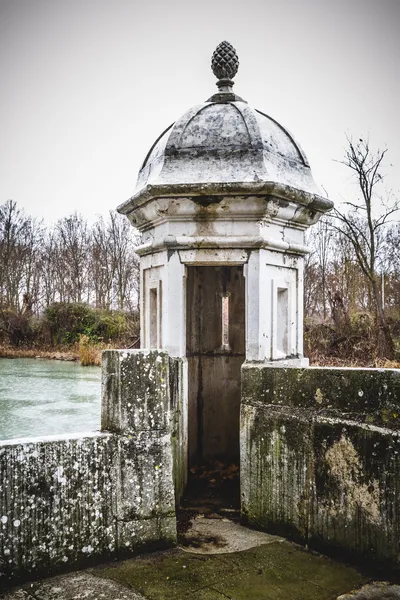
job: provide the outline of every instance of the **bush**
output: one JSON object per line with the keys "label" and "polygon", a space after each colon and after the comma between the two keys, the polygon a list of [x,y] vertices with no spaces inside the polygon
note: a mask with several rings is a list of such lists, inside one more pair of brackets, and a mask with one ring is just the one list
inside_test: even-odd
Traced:
{"label": "bush", "polygon": [[328,354],[335,339],[335,330],[333,326],[325,323],[317,323],[306,320],[304,326],[304,343],[306,356],[312,357],[310,355],[314,353],[319,354]]}
{"label": "bush", "polygon": [[128,340],[137,334],[138,330],[137,316],[117,311],[110,311],[103,309],[95,309],[86,304],[54,303],[46,309],[45,320],[51,335],[52,344],[70,345],[78,342],[82,335],[86,336],[91,343],[95,344],[101,342],[107,343],[118,340]]}
{"label": "bush", "polygon": [[54,303],[47,308],[45,312],[45,318],[51,334],[52,343],[59,344],[72,344],[78,342],[80,335],[88,333],[93,327],[95,322],[94,311],[88,305],[80,303],[79,304],[65,303]]}
{"label": "bush", "polygon": [[98,321],[96,327],[96,335],[104,340],[122,339],[128,330],[128,319],[126,314],[120,312],[98,311]]}

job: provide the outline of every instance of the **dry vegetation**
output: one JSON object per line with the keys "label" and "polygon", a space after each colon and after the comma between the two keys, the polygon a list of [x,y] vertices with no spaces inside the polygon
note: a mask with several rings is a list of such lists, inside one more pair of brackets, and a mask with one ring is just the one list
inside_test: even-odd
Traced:
{"label": "dry vegetation", "polygon": [[336,336],[335,330],[332,324],[320,323],[313,323],[311,324],[306,322],[304,340],[304,354],[309,358],[311,366],[355,367],[386,368],[400,368],[400,359],[389,359],[377,356],[376,347],[372,339],[370,344],[360,336],[355,339],[350,332],[343,336]]}
{"label": "dry vegetation", "polygon": [[36,358],[60,360],[71,361],[76,361],[79,357],[75,348],[65,347],[48,348],[16,347],[6,343],[2,343],[0,346],[0,358]]}
{"label": "dry vegetation", "polygon": [[7,358],[45,358],[71,361],[79,359],[82,365],[101,365],[101,350],[114,347],[136,347],[138,338],[138,331],[139,325],[137,313],[124,313],[120,311],[108,311],[104,309],[96,309],[83,304],[54,303],[40,317],[24,314],[17,315],[9,311],[2,314],[3,329],[0,333],[0,357]]}
{"label": "dry vegetation", "polygon": [[101,353],[102,349],[100,345],[91,343],[90,338],[86,335],[81,335],[79,341],[79,359],[82,366],[101,366]]}
{"label": "dry vegetation", "polygon": [[308,240],[312,251],[305,262],[305,351],[313,364],[347,366],[386,366],[399,367],[400,355],[400,225],[399,221],[400,207],[399,201],[382,186],[387,167],[384,163],[386,151],[372,151],[367,140],[360,138],[355,141],[348,139],[343,162],[356,184],[356,191],[351,201],[345,201],[310,230]]}

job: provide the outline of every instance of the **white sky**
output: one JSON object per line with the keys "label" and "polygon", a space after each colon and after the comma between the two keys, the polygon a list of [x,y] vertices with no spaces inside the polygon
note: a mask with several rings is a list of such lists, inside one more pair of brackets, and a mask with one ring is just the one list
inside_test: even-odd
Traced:
{"label": "white sky", "polygon": [[399,125],[400,95],[400,0],[205,0],[195,2],[187,0],[0,0],[0,205],[11,197],[30,214],[51,222],[76,210],[92,220],[96,214],[104,214],[127,199],[133,192],[139,167],[157,135],[191,106],[202,102],[217,90],[210,66],[212,51],[225,38],[235,46],[241,62],[234,90],[251,104],[279,121],[293,133],[307,154],[317,183],[324,186],[333,200],[352,191],[347,170],[332,160],[342,158],[346,132],[356,138],[369,136],[372,146],[388,147],[388,162],[393,164],[386,183],[400,196],[400,144]]}

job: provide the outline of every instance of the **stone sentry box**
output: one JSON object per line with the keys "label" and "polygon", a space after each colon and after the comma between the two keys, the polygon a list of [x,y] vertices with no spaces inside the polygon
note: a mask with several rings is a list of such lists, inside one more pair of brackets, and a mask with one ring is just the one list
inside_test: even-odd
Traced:
{"label": "stone sentry box", "polygon": [[399,444],[397,419],[400,415],[399,373],[392,371],[309,368],[303,353],[303,263],[306,250],[304,232],[332,207],[332,202],[319,194],[304,152],[288,131],[268,115],[254,109],[233,92],[233,80],[239,66],[235,51],[228,42],[222,42],[213,54],[212,65],[219,91],[205,102],[192,108],[161,134],[148,153],[140,171],[134,196],[118,208],[142,234],[142,243],[138,250],[141,260],[141,347],[158,348],[180,360],[179,409],[172,417],[175,499],[179,504],[190,464],[215,460],[240,461],[241,513],[244,521],[317,547],[399,569]]}
{"label": "stone sentry box", "polygon": [[321,196],[314,182],[306,156],[291,134],[272,118],[252,108],[231,90],[238,65],[236,53],[230,44],[222,42],[213,55],[212,65],[219,91],[202,104],[193,107],[162,133],[150,150],[141,168],[134,196],[118,208],[142,234],[142,244],[137,250],[140,256],[141,347],[159,348],[184,361],[187,385],[184,404],[185,437],[181,440],[182,452],[189,464],[212,460],[239,461],[240,368],[244,361],[301,366],[309,364],[303,356],[303,258],[307,250],[304,241],[304,231],[332,207],[332,202]]}

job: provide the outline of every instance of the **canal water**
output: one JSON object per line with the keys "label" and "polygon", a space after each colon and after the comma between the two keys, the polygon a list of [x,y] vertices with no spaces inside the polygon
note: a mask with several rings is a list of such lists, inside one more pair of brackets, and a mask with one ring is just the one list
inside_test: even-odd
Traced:
{"label": "canal water", "polygon": [[82,367],[78,363],[53,360],[31,359],[0,359],[0,440],[58,434],[95,431],[100,429],[100,407],[101,373],[100,367]]}

